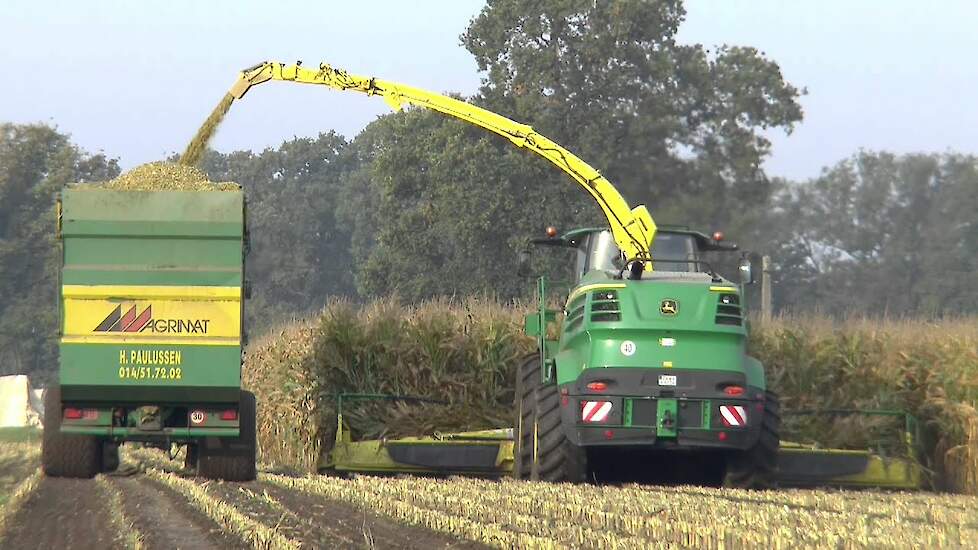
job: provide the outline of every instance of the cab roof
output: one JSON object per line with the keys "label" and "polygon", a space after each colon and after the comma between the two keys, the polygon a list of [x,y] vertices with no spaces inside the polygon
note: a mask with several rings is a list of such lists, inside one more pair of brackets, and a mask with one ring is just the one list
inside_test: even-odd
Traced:
{"label": "cab roof", "polygon": [[[684,226],[671,226],[667,225],[658,227],[657,234],[674,234],[687,235],[691,236],[695,239],[700,250],[709,251],[734,251],[739,249],[735,243],[720,241],[714,239],[701,232],[691,230]],[[552,240],[557,241],[563,241],[568,246],[575,247],[579,246],[584,237],[590,234],[609,230],[605,227],[592,227],[588,228],[580,228],[569,231],[560,237]]]}

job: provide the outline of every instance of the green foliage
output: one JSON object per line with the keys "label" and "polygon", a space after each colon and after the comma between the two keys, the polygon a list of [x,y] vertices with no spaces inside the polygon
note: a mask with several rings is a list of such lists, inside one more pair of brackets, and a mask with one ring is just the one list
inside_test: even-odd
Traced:
{"label": "green foliage", "polygon": [[6,427],[0,428],[0,442],[4,443],[39,442],[41,438],[41,433],[39,429],[35,427],[28,426],[26,427]]}
{"label": "green foliage", "polygon": [[[724,227],[731,236],[749,236],[751,224],[767,203],[771,188],[759,165],[770,147],[760,130],[774,128],[790,130],[801,117],[797,90],[783,81],[777,65],[751,48],[722,47],[712,52],[699,45],[681,45],[674,38],[685,13],[680,2],[519,2],[507,0],[490,2],[461,38],[485,74],[481,93],[471,100],[521,122],[530,123],[605,172],[633,202],[646,202],[660,222]],[[348,178],[340,215],[352,228],[359,294],[374,297],[395,293],[407,299],[487,293],[503,299],[525,295],[527,283],[514,276],[516,254],[528,237],[540,235],[545,225],[572,226],[605,224],[591,198],[558,169],[496,137],[427,111],[411,111],[383,117],[373,123],[349,145],[360,168]]]}
{"label": "green foliage", "polygon": [[351,153],[360,154],[360,167],[347,182],[346,199],[339,202],[340,215],[354,230],[353,250],[357,261],[359,291],[366,296],[398,295],[411,300],[440,296],[461,296],[487,294],[506,299],[523,294],[528,282],[515,276],[517,255],[529,236],[541,236],[547,224],[567,227],[600,223],[599,213],[588,195],[567,180],[554,187],[546,184],[551,166],[525,151],[513,149],[505,140],[431,112],[412,110],[379,118],[350,144]]}
{"label": "green foliage", "polygon": [[798,311],[817,308],[831,314],[860,313],[939,316],[971,313],[978,309],[978,292],[973,283],[978,266],[978,224],[973,213],[978,209],[978,157],[954,154],[914,154],[899,156],[888,153],[863,151],[826,170],[820,177],[804,184],[788,185],[770,218],[772,226],[781,228],[771,249],[778,267],[775,290],[782,308]]}
{"label": "green foliage", "polygon": [[296,138],[275,149],[267,149],[259,154],[248,152],[236,152],[225,155],[209,151],[201,165],[213,181],[233,181],[243,186],[246,191],[251,252],[246,259],[246,276],[253,286],[253,295],[246,308],[248,332],[259,335],[279,321],[302,317],[321,308],[329,296],[354,294],[349,229],[337,221],[334,212],[339,201],[340,183],[350,169],[350,157],[343,152],[347,142],[342,137],[332,132],[314,138]]}
{"label": "green foliage", "polygon": [[490,1],[461,37],[485,74],[481,100],[491,108],[533,125],[601,169],[633,202],[646,203],[662,222],[725,227],[733,234],[740,211],[764,204],[771,190],[759,164],[771,146],[761,131],[778,127],[790,131],[802,118],[797,89],[783,80],[778,65],[753,48],[724,46],[711,50],[699,44],[679,44],[675,36],[686,15],[681,0],[604,2],[552,0],[528,3],[515,0]]}
{"label": "green foliage", "polygon": [[102,155],[89,155],[70,143],[67,136],[48,126],[0,124],[0,374],[31,373],[37,385],[54,378],[57,362],[56,336],[58,332],[58,249],[55,238],[55,196],[66,183],[108,180],[120,174],[117,162]]}

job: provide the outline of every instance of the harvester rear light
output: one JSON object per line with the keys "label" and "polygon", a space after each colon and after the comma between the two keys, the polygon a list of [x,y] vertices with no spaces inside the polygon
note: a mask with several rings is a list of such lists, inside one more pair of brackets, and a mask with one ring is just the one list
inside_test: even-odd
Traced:
{"label": "harvester rear light", "polygon": [[724,394],[734,397],[743,395],[745,393],[745,389],[743,387],[734,385],[730,385],[723,388]]}
{"label": "harvester rear light", "polygon": [[598,392],[602,392],[607,390],[608,386],[606,382],[597,381],[595,382],[591,382],[586,385],[587,389]]}
{"label": "harvester rear light", "polygon": [[225,410],[220,413],[220,419],[224,421],[230,421],[237,420],[238,415],[237,410]]}

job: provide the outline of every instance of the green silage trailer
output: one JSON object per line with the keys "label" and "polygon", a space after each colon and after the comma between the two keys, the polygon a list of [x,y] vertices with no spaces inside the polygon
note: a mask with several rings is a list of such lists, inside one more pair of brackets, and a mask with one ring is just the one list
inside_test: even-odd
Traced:
{"label": "green silage trailer", "polygon": [[42,466],[49,476],[88,477],[118,466],[118,445],[131,441],[166,449],[187,445],[187,462],[203,476],[228,480],[247,480],[255,478],[255,395],[241,389],[244,284],[244,259],[247,246],[244,196],[240,190],[210,191],[123,191],[77,187],[65,190],[59,199],[57,229],[62,251],[60,278],[60,344],[59,385],[46,392]]}

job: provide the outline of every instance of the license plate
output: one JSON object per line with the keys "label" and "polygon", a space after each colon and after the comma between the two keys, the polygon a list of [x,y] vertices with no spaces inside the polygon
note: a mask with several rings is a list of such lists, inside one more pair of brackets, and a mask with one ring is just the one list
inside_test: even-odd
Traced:
{"label": "license plate", "polygon": [[677,375],[660,375],[658,378],[658,386],[677,386]]}

